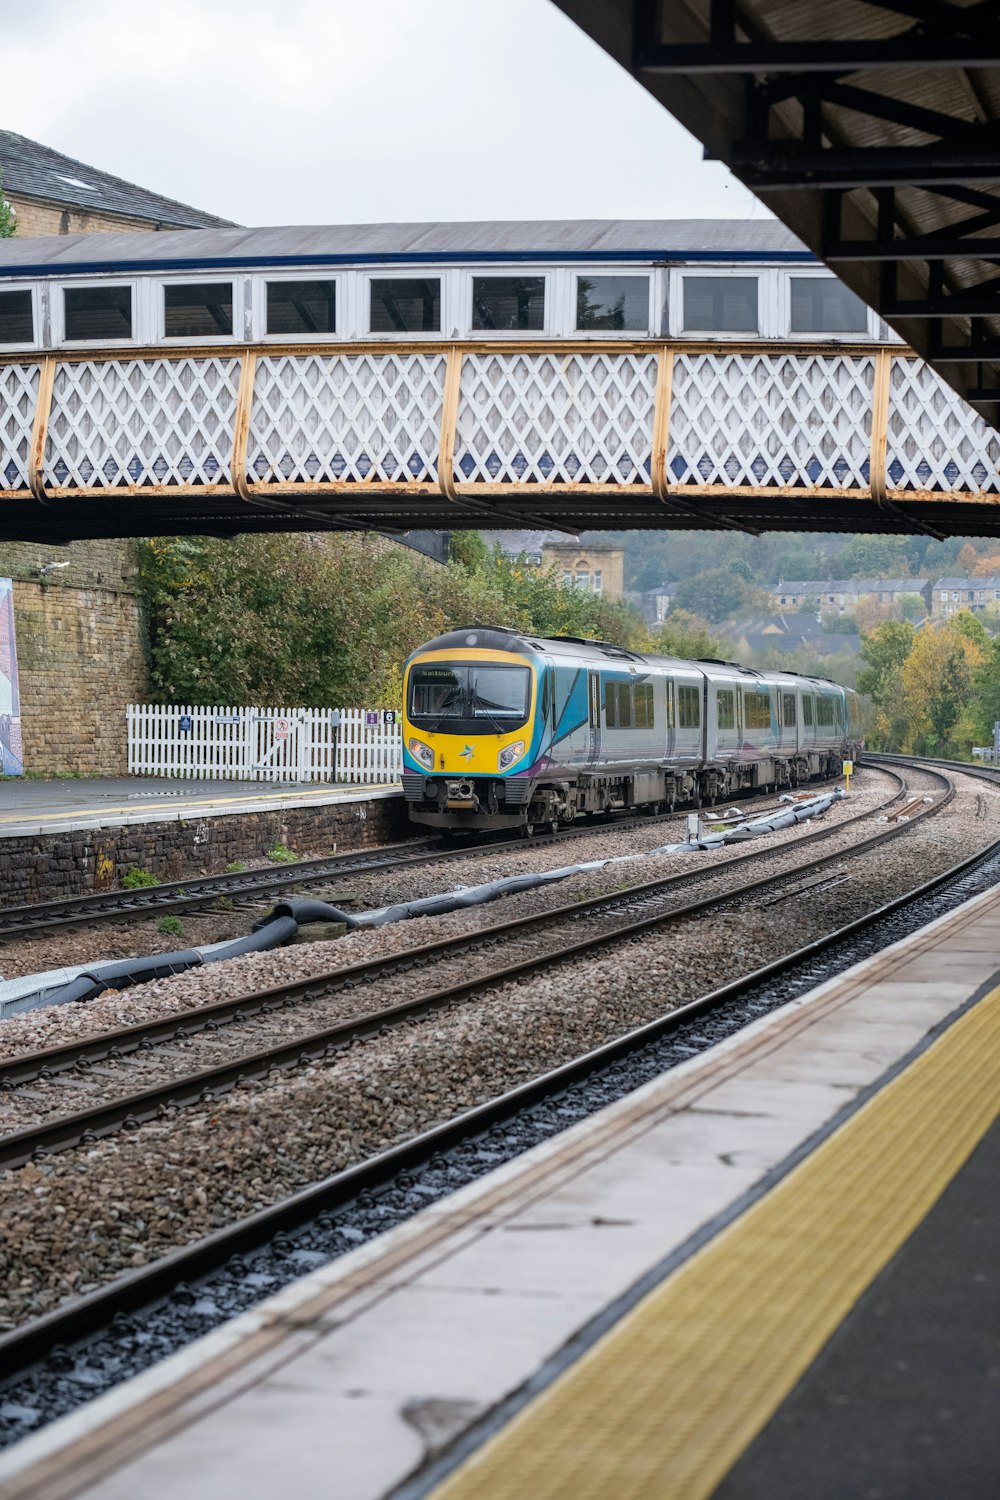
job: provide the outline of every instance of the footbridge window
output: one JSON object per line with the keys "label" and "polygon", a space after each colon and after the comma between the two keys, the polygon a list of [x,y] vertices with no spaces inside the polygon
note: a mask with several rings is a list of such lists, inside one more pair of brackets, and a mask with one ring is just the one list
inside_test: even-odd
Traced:
{"label": "footbridge window", "polygon": [[388,279],[373,279],[370,284],[370,331],[374,333],[416,333],[439,332],[441,327],[441,278],[392,278]]}
{"label": "footbridge window", "polygon": [[34,337],[32,292],[29,288],[0,292],[0,345],[13,345],[33,342]]}
{"label": "footbridge window", "polygon": [[131,338],[133,325],[133,290],[131,285],[114,285],[98,284],[64,289],[64,332],[67,341],[111,341]]}
{"label": "footbridge window", "polygon": [[540,331],[544,329],[545,315],[545,277],[480,277],[476,276],[472,283],[472,327],[476,330],[521,331]]}
{"label": "footbridge window", "polygon": [[759,324],[758,301],[758,278],[754,276],[684,276],[683,281],[683,326],[685,332],[702,332],[757,333]]}
{"label": "footbridge window", "polygon": [[790,331],[794,333],[862,333],[868,330],[868,309],[865,303],[836,277],[794,277],[790,277],[790,300],[791,304]]}
{"label": "footbridge window", "polygon": [[164,330],[166,338],[189,338],[233,336],[233,285],[231,281],[215,283],[184,283],[164,286]]}
{"label": "footbridge window", "polygon": [[576,328],[580,331],[608,330],[617,331],[649,331],[649,277],[625,275],[618,276],[577,277],[577,299]]}
{"label": "footbridge window", "polygon": [[337,286],[335,280],[279,281],[266,282],[266,330],[268,335],[310,336],[336,333],[336,302]]}

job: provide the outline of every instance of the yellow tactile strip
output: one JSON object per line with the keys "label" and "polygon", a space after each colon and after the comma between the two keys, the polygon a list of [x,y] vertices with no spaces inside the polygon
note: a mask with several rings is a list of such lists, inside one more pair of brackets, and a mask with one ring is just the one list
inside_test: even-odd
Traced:
{"label": "yellow tactile strip", "polygon": [[917,1227],[1000,1112],[1000,991],[999,986],[969,1010],[763,1198],[648,1295],[564,1374],[432,1492],[435,1500],[701,1500],[707,1498],[778,1407],[873,1279]]}

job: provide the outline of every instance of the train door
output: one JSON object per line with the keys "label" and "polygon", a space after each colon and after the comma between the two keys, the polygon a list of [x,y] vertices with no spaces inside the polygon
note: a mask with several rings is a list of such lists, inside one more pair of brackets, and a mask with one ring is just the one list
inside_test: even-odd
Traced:
{"label": "train door", "polygon": [[664,679],[665,702],[665,730],[664,734],[665,754],[668,758],[674,756],[676,749],[676,704],[675,685],[672,678],[668,677]]}
{"label": "train door", "polygon": [[599,670],[588,669],[589,737],[588,760],[592,763],[599,759],[601,748],[601,680]]}

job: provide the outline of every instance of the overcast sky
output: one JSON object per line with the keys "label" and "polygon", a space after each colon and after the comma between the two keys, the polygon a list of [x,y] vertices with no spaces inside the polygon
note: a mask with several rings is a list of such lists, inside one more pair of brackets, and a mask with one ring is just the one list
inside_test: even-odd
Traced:
{"label": "overcast sky", "polygon": [[129,0],[0,0],[3,76],[0,125],[145,187],[244,224],[274,224],[525,218],[770,217],[719,164],[702,162],[700,145],[547,0],[174,0],[168,5]]}

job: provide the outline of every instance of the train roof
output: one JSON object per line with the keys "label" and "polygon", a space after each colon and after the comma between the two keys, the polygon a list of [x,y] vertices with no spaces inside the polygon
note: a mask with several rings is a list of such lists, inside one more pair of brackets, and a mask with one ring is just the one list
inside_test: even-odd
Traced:
{"label": "train roof", "polygon": [[120,232],[12,238],[0,242],[0,273],[41,275],[228,267],[292,267],[297,265],[503,261],[681,262],[685,261],[816,262],[811,252],[777,220],[585,220],[487,221],[344,225],[198,228],[161,232]]}
{"label": "train roof", "polygon": [[730,680],[736,675],[771,685],[808,681],[819,690],[851,691],[823,677],[777,670],[764,671],[721,659],[691,659],[663,655],[638,653],[605,641],[567,636],[549,637],[533,635],[506,627],[473,624],[444,634],[424,644],[413,655],[417,656],[426,651],[467,650],[477,646],[483,649],[507,651],[523,654],[540,653],[557,656],[564,655],[606,666],[613,663],[654,667],[668,665],[679,670],[700,671],[713,680]]}

